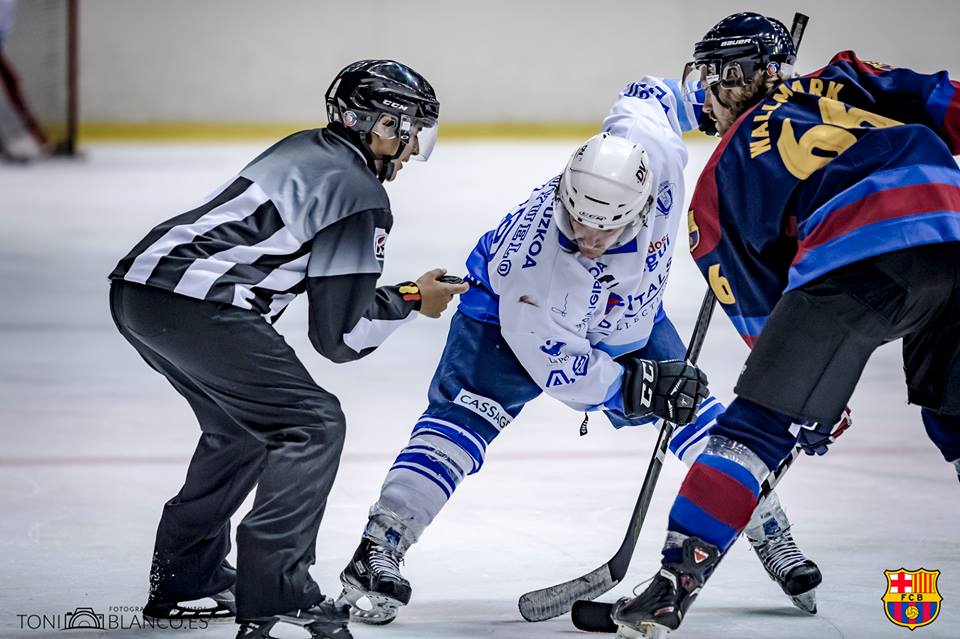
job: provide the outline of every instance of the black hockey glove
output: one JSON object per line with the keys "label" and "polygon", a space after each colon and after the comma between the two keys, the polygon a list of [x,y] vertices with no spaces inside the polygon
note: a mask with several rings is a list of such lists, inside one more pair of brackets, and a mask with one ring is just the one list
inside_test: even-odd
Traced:
{"label": "black hockey glove", "polygon": [[625,416],[632,419],[652,414],[681,426],[693,420],[700,403],[708,394],[708,381],[706,375],[695,366],[680,360],[655,361],[637,358],[626,358],[619,360],[624,368],[622,391]]}
{"label": "black hockey glove", "polygon": [[824,455],[828,451],[828,447],[848,428],[852,425],[852,415],[849,407],[846,406],[839,421],[832,425],[813,422],[801,425],[797,438],[797,443],[807,455]]}

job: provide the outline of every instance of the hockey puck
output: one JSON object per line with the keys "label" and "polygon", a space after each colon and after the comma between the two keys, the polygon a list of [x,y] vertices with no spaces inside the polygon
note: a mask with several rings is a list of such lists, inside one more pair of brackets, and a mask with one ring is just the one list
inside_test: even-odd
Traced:
{"label": "hockey puck", "polygon": [[443,275],[439,277],[438,276],[437,281],[450,284],[463,284],[464,280],[458,276],[450,275]]}
{"label": "hockey puck", "polygon": [[618,627],[611,617],[613,604],[593,601],[579,600],[574,603],[571,612],[571,618],[575,627],[583,631],[613,633],[618,632]]}

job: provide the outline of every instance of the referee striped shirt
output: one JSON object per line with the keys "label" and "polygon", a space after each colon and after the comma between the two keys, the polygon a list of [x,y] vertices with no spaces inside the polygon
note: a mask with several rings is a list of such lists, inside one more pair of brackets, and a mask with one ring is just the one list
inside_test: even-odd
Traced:
{"label": "referee striped shirt", "polygon": [[378,272],[382,267],[382,257],[363,246],[339,246],[333,253],[331,246],[314,246],[314,236],[328,226],[361,211],[375,211],[391,220],[386,192],[367,167],[362,154],[346,140],[323,128],[293,134],[265,151],[242,170],[238,175],[197,207],[154,227],[118,265],[109,277],[156,287],[193,298],[229,304],[256,311],[272,323],[295,297],[305,290],[308,267],[311,276],[340,275],[356,272]]}

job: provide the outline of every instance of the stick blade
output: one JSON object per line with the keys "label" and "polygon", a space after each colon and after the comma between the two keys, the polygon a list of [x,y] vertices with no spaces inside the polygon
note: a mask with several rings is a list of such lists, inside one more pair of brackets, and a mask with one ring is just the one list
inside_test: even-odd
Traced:
{"label": "stick blade", "polygon": [[569,612],[577,600],[592,600],[614,588],[620,582],[612,578],[607,563],[589,573],[576,579],[546,588],[529,592],[521,596],[518,602],[519,611],[526,621],[537,622],[554,618]]}

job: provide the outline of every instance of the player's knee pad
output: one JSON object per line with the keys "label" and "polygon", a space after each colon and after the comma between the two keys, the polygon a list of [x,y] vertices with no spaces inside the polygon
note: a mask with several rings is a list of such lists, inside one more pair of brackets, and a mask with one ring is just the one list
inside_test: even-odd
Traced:
{"label": "player's knee pad", "polygon": [[673,433],[669,446],[671,452],[686,465],[690,467],[706,446],[710,435],[715,427],[717,418],[724,410],[723,404],[713,396],[710,396],[700,404],[695,420],[683,426],[678,427]]}
{"label": "player's knee pad", "polygon": [[756,506],[761,483],[769,473],[765,464],[750,448],[739,442],[712,434],[703,453],[698,457],[685,478],[670,513],[669,530],[682,535],[699,537],[725,550],[747,524]]}
{"label": "player's knee pad", "polygon": [[742,444],[762,460],[770,471],[774,471],[789,454],[796,444],[796,435],[791,433],[792,419],[775,411],[766,408],[744,398],[738,397],[718,416],[711,435],[725,438]]}
{"label": "player's knee pad", "polygon": [[921,408],[921,415],[928,437],[935,443],[947,462],[955,462],[960,460],[960,417],[942,414],[927,408]]}

